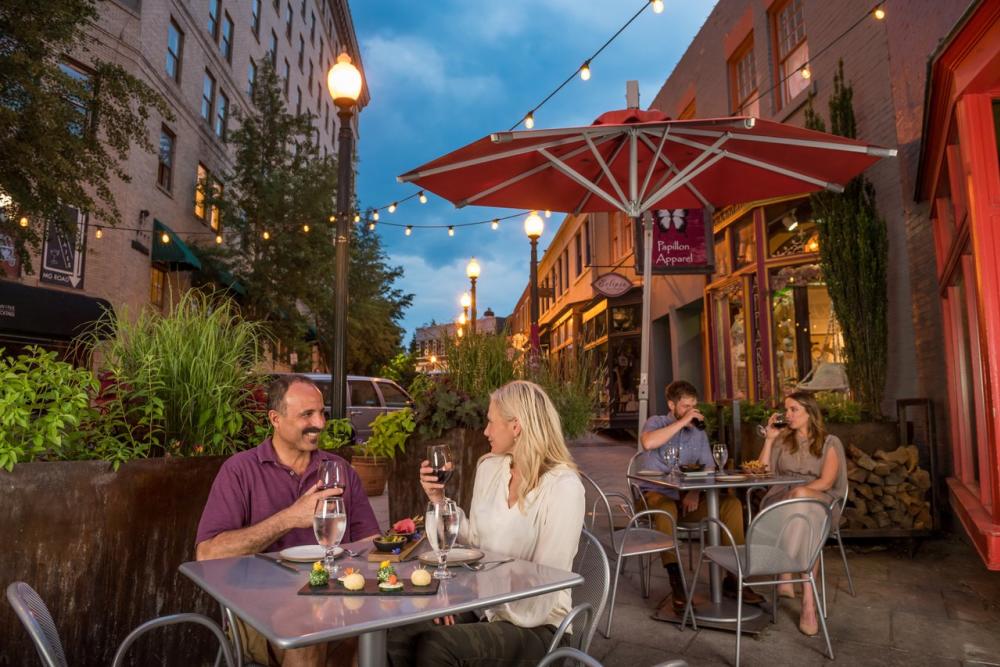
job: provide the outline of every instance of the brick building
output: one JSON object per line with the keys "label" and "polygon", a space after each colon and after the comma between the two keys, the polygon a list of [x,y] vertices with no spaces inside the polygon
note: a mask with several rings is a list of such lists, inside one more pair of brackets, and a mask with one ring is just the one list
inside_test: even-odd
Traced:
{"label": "brick building", "polygon": [[[471,322],[461,323],[457,321],[453,323],[439,324],[435,323],[417,328],[414,334],[414,351],[417,357],[415,369],[419,372],[428,372],[443,371],[447,369],[447,351],[451,340],[464,335],[471,329]],[[489,308],[476,320],[476,331],[481,334],[499,334],[504,332],[507,318],[496,316],[493,310]]]}
{"label": "brick building", "polygon": [[[87,29],[89,50],[66,59],[65,68],[75,76],[88,77],[88,62],[96,58],[118,64],[162,94],[175,117],[170,123],[152,113],[147,127],[154,152],[133,149],[124,167],[132,182],[110,185],[121,214],[118,226],[140,231],[102,229],[80,216],[83,252],[72,253],[73,239],[59,239],[48,233],[41,257],[34,257],[31,275],[12,262],[2,263],[0,286],[0,344],[11,350],[27,342],[39,342],[57,348],[65,345],[73,329],[65,322],[48,322],[51,310],[71,311],[81,323],[94,315],[103,299],[119,312],[166,306],[172,294],[187,288],[198,262],[187,246],[214,243],[221,221],[203,202],[196,188],[199,180],[229,171],[234,157],[222,140],[235,124],[235,112],[249,110],[251,86],[260,63],[270,57],[283,84],[289,111],[312,112],[320,147],[332,155],[336,151],[337,113],[326,87],[326,74],[342,49],[361,67],[358,45],[347,0],[217,0],[145,2],[138,0],[111,0],[100,4],[100,19]],[[368,92],[364,89],[359,105],[368,104]]]}

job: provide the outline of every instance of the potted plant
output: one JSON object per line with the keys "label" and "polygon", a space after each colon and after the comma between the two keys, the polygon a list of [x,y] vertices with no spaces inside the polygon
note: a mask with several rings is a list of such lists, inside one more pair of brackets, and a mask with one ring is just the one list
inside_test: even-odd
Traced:
{"label": "potted plant", "polygon": [[319,437],[319,447],[323,450],[340,453],[346,459],[350,460],[350,455],[346,452],[340,451],[354,443],[354,432],[349,418],[342,418],[340,419],[331,419],[327,421],[325,426]]}
{"label": "potted plant", "polygon": [[368,497],[382,495],[385,487],[389,462],[399,453],[405,451],[405,444],[415,427],[412,409],[408,408],[379,415],[372,423],[372,434],[352,458],[351,464],[361,479]]}

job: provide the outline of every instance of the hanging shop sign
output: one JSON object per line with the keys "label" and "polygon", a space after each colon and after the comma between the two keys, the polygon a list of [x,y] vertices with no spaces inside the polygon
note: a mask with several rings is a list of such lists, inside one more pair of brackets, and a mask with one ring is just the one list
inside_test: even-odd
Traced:
{"label": "hanging shop sign", "polygon": [[42,253],[42,265],[39,278],[41,282],[79,289],[83,289],[87,217],[75,209],[66,207],[64,213],[67,225],[47,223]]}
{"label": "hanging shop sign", "polygon": [[633,287],[632,283],[628,278],[617,273],[612,272],[601,275],[592,282],[592,286],[594,290],[605,297],[612,298],[620,296]]}
{"label": "hanging shop sign", "polygon": [[[651,211],[653,225],[652,274],[710,274],[714,272],[714,248],[712,234],[711,218],[704,209],[666,209]],[[644,249],[642,225],[634,225],[636,249]],[[643,259],[649,253],[642,251],[635,253],[636,261],[636,272],[643,273]]]}

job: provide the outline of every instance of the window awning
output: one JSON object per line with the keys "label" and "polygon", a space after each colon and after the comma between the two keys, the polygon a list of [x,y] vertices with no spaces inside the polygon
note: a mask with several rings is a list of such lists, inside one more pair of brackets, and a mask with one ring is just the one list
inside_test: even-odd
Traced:
{"label": "window awning", "polygon": [[0,335],[7,334],[28,337],[38,336],[47,338],[68,339],[85,332],[108,311],[113,312],[111,304],[106,300],[72,292],[30,286],[11,281],[0,280]]}
{"label": "window awning", "polygon": [[[170,227],[158,220],[154,219],[154,234],[152,254],[153,261],[166,263],[172,271],[181,271],[200,270],[202,266],[200,261],[191,249]],[[161,237],[165,232],[170,242],[164,243]]]}

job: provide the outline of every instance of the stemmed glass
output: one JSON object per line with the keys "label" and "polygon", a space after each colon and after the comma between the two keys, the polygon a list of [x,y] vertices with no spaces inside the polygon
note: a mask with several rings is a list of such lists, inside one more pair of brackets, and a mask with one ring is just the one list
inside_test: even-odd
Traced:
{"label": "stemmed glass", "polygon": [[313,526],[317,542],[325,548],[324,566],[330,576],[334,576],[340,568],[335,562],[334,551],[343,538],[347,524],[347,520],[343,498],[336,495],[318,500],[314,511]]}
{"label": "stemmed glass", "polygon": [[728,450],[725,443],[714,443],[712,446],[712,455],[717,467],[717,471],[721,473],[728,458]]}
{"label": "stemmed glass", "polygon": [[454,472],[454,464],[449,445],[445,444],[428,445],[427,452],[427,458],[432,469],[437,478],[437,483],[446,484]]}
{"label": "stemmed glass", "polygon": [[335,461],[331,459],[325,459],[320,462],[318,473],[318,478],[321,490],[332,488],[338,488],[343,490],[345,486],[344,474],[340,465]]}
{"label": "stemmed glass", "polygon": [[425,517],[425,528],[428,539],[438,558],[438,567],[433,576],[437,579],[448,579],[454,576],[447,568],[447,556],[457,539],[461,518],[461,513],[455,500],[445,498],[439,501],[432,501],[428,504]]}
{"label": "stemmed glass", "polygon": [[669,472],[673,472],[679,463],[679,447],[676,445],[668,445],[662,448],[662,455],[664,463],[667,467]]}
{"label": "stemmed glass", "polygon": [[[777,417],[774,421],[773,426],[778,429],[783,429],[787,427],[788,423],[784,414],[778,413]],[[768,423],[757,425],[756,429],[758,434],[762,437],[767,437],[767,429]]]}

